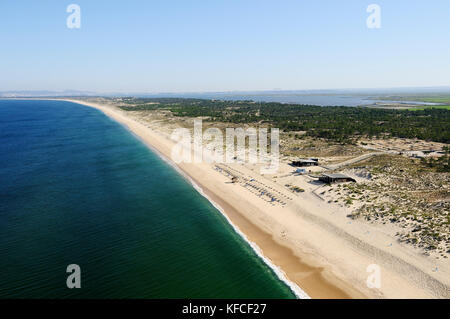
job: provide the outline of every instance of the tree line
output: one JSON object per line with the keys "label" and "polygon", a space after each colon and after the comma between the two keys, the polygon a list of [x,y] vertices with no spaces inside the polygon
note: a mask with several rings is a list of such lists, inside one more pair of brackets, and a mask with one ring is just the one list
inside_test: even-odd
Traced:
{"label": "tree line", "polygon": [[285,132],[298,131],[306,131],[306,135],[345,143],[354,139],[359,136],[379,137],[386,136],[405,138],[416,138],[431,141],[450,143],[450,110],[434,108],[413,111],[362,107],[330,106],[325,107],[313,105],[289,104],[270,102],[238,101],[231,101],[183,98],[128,98],[122,100],[123,104],[120,108],[131,111],[163,109],[170,110],[175,116],[186,117],[209,117],[211,121],[239,124],[247,123],[262,124],[279,128]]}

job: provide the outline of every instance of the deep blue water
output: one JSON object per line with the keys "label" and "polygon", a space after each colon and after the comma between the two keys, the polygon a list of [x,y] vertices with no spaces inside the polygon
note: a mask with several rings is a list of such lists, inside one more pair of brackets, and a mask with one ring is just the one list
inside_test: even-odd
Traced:
{"label": "deep blue water", "polygon": [[[154,154],[122,126],[94,109],[63,101],[36,101],[0,100],[0,298],[22,297],[41,298],[49,297],[150,298],[294,298],[292,292],[234,231],[221,214],[169,165]],[[81,268],[81,289],[67,289],[66,284],[66,266],[77,263]]]}

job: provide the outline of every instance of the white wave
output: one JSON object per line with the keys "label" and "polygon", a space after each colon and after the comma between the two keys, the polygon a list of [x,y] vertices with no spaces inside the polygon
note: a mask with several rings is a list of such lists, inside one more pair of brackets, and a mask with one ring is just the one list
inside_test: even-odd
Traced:
{"label": "white wave", "polygon": [[187,177],[195,189],[211,203],[226,219],[229,224],[230,224],[237,234],[241,236],[249,245],[253,250],[274,272],[280,280],[284,282],[299,299],[310,299],[306,292],[303,291],[299,286],[287,279],[286,275],[281,269],[271,262],[271,260],[264,256],[262,251],[257,244],[249,240],[247,236],[240,230],[238,226],[234,225],[221,207],[204,193],[202,188],[197,185],[194,181]]}

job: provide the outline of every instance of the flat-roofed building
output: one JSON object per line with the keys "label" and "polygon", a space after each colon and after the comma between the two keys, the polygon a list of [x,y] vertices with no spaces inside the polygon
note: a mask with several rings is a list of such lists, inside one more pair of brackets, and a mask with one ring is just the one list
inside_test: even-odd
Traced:
{"label": "flat-roofed building", "polygon": [[297,167],[314,166],[319,166],[318,159],[298,159],[300,160],[293,161],[292,160],[291,165]]}
{"label": "flat-roofed building", "polygon": [[356,180],[355,179],[343,174],[339,173],[335,173],[333,174],[323,174],[323,175],[319,177],[319,181],[330,184],[332,183],[347,182],[356,182]]}

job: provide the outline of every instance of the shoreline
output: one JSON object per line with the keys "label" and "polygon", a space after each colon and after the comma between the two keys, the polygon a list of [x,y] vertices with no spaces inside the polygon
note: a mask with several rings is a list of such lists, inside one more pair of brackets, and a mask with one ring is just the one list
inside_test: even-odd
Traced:
{"label": "shoreline", "polygon": [[[207,199],[226,219],[230,225],[250,246],[255,253],[267,264],[280,280],[284,282],[298,298],[343,298],[347,299],[352,298],[365,298],[367,297],[355,289],[343,283],[339,283],[339,278],[333,278],[333,274],[327,274],[328,278],[322,276],[323,267],[315,267],[301,261],[299,257],[288,247],[282,245],[272,238],[271,234],[260,228],[249,220],[235,208],[217,195],[196,179],[187,171],[175,163],[165,154],[153,144],[131,127],[124,119],[125,115],[116,113],[109,107],[89,102],[67,99],[62,100],[97,109],[123,126],[144,143],[148,147],[160,157],[185,177],[199,193]],[[294,273],[300,271],[308,273],[315,272],[315,280],[311,283],[305,284],[311,292],[305,292],[302,281],[290,280],[289,272]],[[272,251],[271,257],[266,255],[268,250]],[[294,267],[289,267],[288,264],[294,264]],[[285,268],[289,268],[291,270],[286,272]],[[134,119],[127,118],[131,121]]]}
{"label": "shoreline", "polygon": [[[298,299],[310,299],[310,296],[295,283],[290,281],[282,269],[276,265],[264,255],[260,247],[249,239],[245,233],[236,225],[232,221],[222,206],[228,206],[228,205],[216,196],[210,191],[204,188],[186,172],[182,170],[179,166],[163,154],[153,146],[149,144],[138,135],[137,135],[125,124],[117,121],[116,119],[112,118],[114,120],[124,127],[133,135],[149,148],[154,153],[169,165],[189,183],[191,184],[196,191],[210,202],[212,206],[218,210],[237,234],[245,241],[259,258],[273,271],[280,281],[282,281],[292,292]],[[229,215],[234,208],[229,207],[227,211]],[[106,116],[111,117],[105,113],[101,110]],[[73,100],[68,102],[76,103]],[[223,202],[221,206],[218,202]],[[92,106],[92,107],[97,109],[96,107]]]}
{"label": "shoreline", "polygon": [[[433,262],[404,247],[384,248],[383,241],[387,239],[383,232],[369,241],[363,239],[355,228],[362,227],[361,233],[372,227],[362,224],[350,226],[325,214],[330,212],[330,208],[325,204],[318,205],[313,198],[298,198],[289,207],[280,209],[269,207],[261,200],[248,198],[235,186],[225,185],[224,178],[212,168],[211,164],[175,164],[170,159],[171,141],[160,131],[142,123],[114,106],[73,99],[55,99],[43,98],[43,100],[62,100],[98,109],[112,119],[121,124],[164,160],[186,177],[202,196],[206,197],[224,216],[241,237],[249,243],[252,248],[275,273],[283,281],[290,287],[298,297],[304,296],[299,292],[303,291],[312,298],[449,298],[448,267],[442,267],[442,273],[434,274],[428,270]],[[381,265],[383,277],[383,286],[379,289],[369,289],[366,285],[367,272],[366,267],[373,263]],[[410,278],[407,269],[418,269],[415,273]],[[297,285],[300,289],[295,293]]]}

